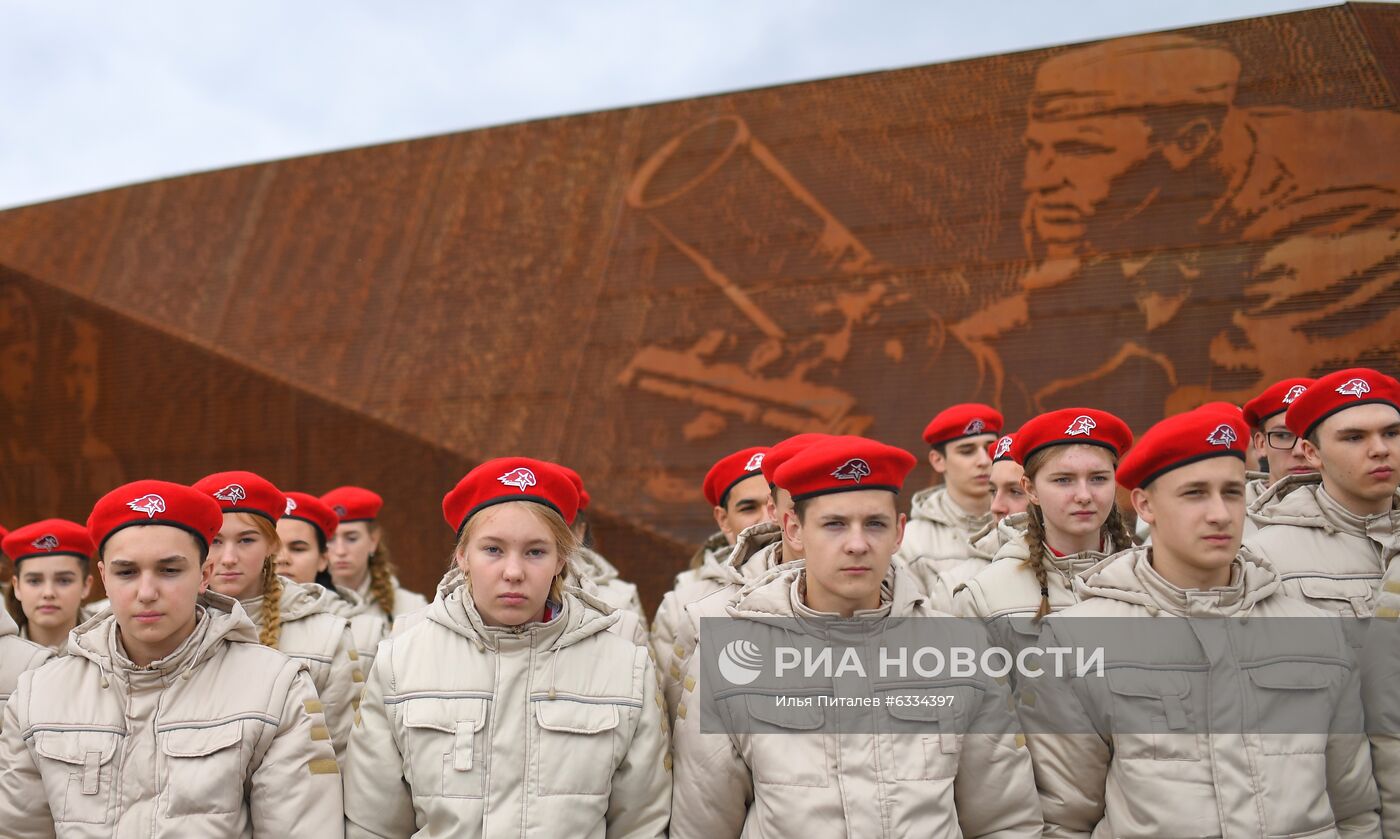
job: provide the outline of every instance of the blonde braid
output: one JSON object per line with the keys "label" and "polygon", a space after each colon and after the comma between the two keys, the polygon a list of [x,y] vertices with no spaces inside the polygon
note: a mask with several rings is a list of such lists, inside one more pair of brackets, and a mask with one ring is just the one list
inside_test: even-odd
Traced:
{"label": "blonde braid", "polygon": [[1101,528],[1101,534],[1106,543],[1106,547],[1111,548],[1110,552],[1119,552],[1135,546],[1136,542],[1128,528],[1119,507],[1114,503],[1109,514]]}
{"label": "blonde braid", "polygon": [[1027,531],[1024,537],[1029,551],[1029,556],[1024,562],[1034,570],[1040,589],[1040,604],[1034,618],[1037,623],[1050,613],[1050,606],[1048,582],[1048,560],[1046,556],[1045,537],[1043,522],[1043,514],[1039,506],[1033,503],[1028,505]]}
{"label": "blonde braid", "polygon": [[[391,627],[392,625],[395,603],[395,589],[393,578],[396,570],[392,563],[387,545],[384,540],[382,532],[380,532],[378,547],[369,557],[368,566],[370,577],[370,598],[377,603],[386,616]],[[372,531],[379,531],[378,523],[371,523],[369,526]]]}
{"label": "blonde braid", "polygon": [[268,556],[264,562],[262,576],[262,591],[263,597],[260,642],[264,645],[275,649],[279,646],[281,618],[280,602],[284,587],[276,571],[275,556]]}

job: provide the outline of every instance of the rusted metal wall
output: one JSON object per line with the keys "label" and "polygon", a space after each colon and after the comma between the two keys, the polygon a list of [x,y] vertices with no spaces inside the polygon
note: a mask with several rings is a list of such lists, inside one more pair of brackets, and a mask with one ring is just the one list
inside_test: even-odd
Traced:
{"label": "rusted metal wall", "polygon": [[[1395,111],[1400,15],[1384,5],[1351,5],[1180,31],[555,119],[188,176],[0,213],[0,263],[15,272],[0,308],[5,429],[0,522],[77,510],[118,474],[191,478],[215,469],[250,467],[312,491],[354,480],[385,490],[409,578],[424,589],[436,575],[448,534],[435,511],[441,495],[471,462],[510,452],[560,459],[583,472],[604,521],[603,546],[653,601],[711,524],[698,484],[720,454],[810,428],[866,433],[917,449],[926,417],[946,403],[974,398],[1000,403],[1013,425],[1040,409],[1085,403],[1119,411],[1140,429],[1165,412],[1217,398],[1241,400],[1275,378],[1352,363],[1400,367],[1400,115]],[[79,384],[58,409],[51,400],[70,343],[92,356],[95,408]],[[31,330],[23,306],[45,310]]]}

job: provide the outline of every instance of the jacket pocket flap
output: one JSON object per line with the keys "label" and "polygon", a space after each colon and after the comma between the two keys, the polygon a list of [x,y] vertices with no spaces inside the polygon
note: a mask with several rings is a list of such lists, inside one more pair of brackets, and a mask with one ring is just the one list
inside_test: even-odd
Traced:
{"label": "jacket pocket flap", "polygon": [[1337,579],[1314,577],[1303,577],[1296,580],[1301,591],[1307,598],[1352,602],[1358,600],[1364,602],[1369,601],[1374,595],[1374,582],[1364,579]]}
{"label": "jacket pocket flap", "polygon": [[119,738],[117,734],[110,732],[78,731],[38,731],[34,735],[35,750],[42,756],[69,764],[80,765],[86,764],[88,753],[98,753],[98,763],[106,764],[114,756]]}
{"label": "jacket pocket flap", "polygon": [[471,723],[471,731],[479,731],[485,724],[487,715],[486,700],[478,698],[421,698],[409,700],[404,704],[403,717],[404,725],[409,728],[435,730],[450,734],[457,733],[459,723]]}
{"label": "jacket pocket flap", "polygon": [[1106,669],[1106,680],[1110,691],[1114,694],[1152,699],[1161,699],[1168,696],[1184,697],[1190,694],[1190,682],[1184,673],[1174,671],[1122,667]]}
{"label": "jacket pocket flap", "polygon": [[748,715],[759,722],[782,729],[793,730],[813,730],[821,727],[826,719],[823,710],[816,704],[818,700],[814,697],[811,705],[801,704],[779,706],[777,697],[763,694],[745,694],[744,699],[744,708]]}
{"label": "jacket pocket flap", "polygon": [[582,702],[566,700],[540,700],[534,702],[536,719],[541,728],[551,731],[570,733],[595,734],[616,728],[619,722],[618,710],[615,704]]}
{"label": "jacket pocket flap", "polygon": [[1250,680],[1258,687],[1289,690],[1312,690],[1328,688],[1335,673],[1336,667],[1301,661],[1275,663],[1247,669]]}
{"label": "jacket pocket flap", "polygon": [[236,720],[209,727],[172,728],[164,732],[162,750],[167,756],[178,757],[197,757],[209,755],[239,743],[242,737],[242,721]]}

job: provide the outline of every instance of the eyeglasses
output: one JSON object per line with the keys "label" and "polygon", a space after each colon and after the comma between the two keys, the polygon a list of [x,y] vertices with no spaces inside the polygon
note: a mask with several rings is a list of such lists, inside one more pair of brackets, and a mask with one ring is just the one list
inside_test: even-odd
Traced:
{"label": "eyeglasses", "polygon": [[1291,450],[1298,440],[1298,436],[1291,431],[1286,429],[1276,429],[1266,433],[1268,446],[1273,449],[1280,450]]}

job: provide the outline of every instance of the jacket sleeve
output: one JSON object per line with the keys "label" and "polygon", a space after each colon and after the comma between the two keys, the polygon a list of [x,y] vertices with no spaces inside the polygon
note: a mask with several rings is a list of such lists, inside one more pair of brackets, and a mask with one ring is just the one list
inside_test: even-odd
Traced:
{"label": "jacket sleeve", "polygon": [[[1096,730],[1083,700],[1070,679],[1043,676],[1037,679],[1022,679],[1018,689],[1018,710],[1026,735],[1045,824],[1044,837],[1077,837],[1088,839],[1104,816],[1107,778],[1112,754],[1108,743]],[[1052,623],[1043,630],[1038,645],[1043,649],[1060,646]]]}
{"label": "jacket sleeve", "polygon": [[1001,839],[1041,837],[1044,826],[1030,757],[1016,717],[1010,707],[1010,689],[1000,681],[989,680],[978,707],[970,710],[967,733],[963,735],[962,752],[954,782],[954,795],[961,832],[968,837],[997,837]]}
{"label": "jacket sleeve", "polygon": [[278,723],[250,779],[249,804],[254,835],[293,836],[299,839],[344,837],[342,795],[339,771],[320,708],[322,704],[307,673],[299,665],[285,682],[281,707],[268,709],[279,715]]}
{"label": "jacket sleeve", "polygon": [[676,705],[680,692],[680,660],[675,654],[675,648],[678,623],[685,618],[674,589],[664,595],[653,622],[649,643],[666,707],[673,721]]}
{"label": "jacket sleeve", "polygon": [[642,703],[638,721],[625,755],[613,775],[606,819],[608,839],[657,839],[665,836],[671,809],[672,776],[669,749],[669,728],[657,688],[656,674],[648,654],[640,647],[634,651],[634,672],[642,685]]}
{"label": "jacket sleeve", "polygon": [[5,835],[38,839],[55,836],[55,826],[39,770],[23,736],[28,724],[27,712],[32,672],[21,673],[18,686],[5,706],[0,729],[0,825],[4,826]]}
{"label": "jacket sleeve", "polygon": [[403,775],[403,757],[395,731],[396,720],[392,719],[384,700],[390,688],[393,641],[382,644],[369,673],[347,751],[344,784],[346,802],[345,821],[347,839],[405,837],[415,832],[416,824],[411,791]]}
{"label": "jacket sleeve", "polygon": [[953,596],[951,614],[964,618],[984,618],[984,611],[975,594],[972,580],[959,586]]}
{"label": "jacket sleeve", "polygon": [[699,684],[701,655],[691,655],[685,672],[673,738],[675,776],[671,828],[672,839],[737,839],[742,833],[749,807],[753,800],[753,782],[751,770],[740,754],[732,735],[725,733],[702,733],[700,728],[702,688]]}
{"label": "jacket sleeve", "polygon": [[[1361,677],[1364,711],[1369,738],[1372,766],[1381,804],[1382,834],[1387,837],[1400,837],[1400,598],[1390,588],[1396,584],[1388,579],[1379,597],[1374,615],[1367,632]],[[1394,577],[1400,565],[1393,562],[1387,577]]]}
{"label": "jacket sleeve", "polygon": [[329,681],[321,695],[324,706],[324,713],[337,759],[343,767],[348,740],[364,679],[354,641],[348,622],[342,620],[331,664]]}

